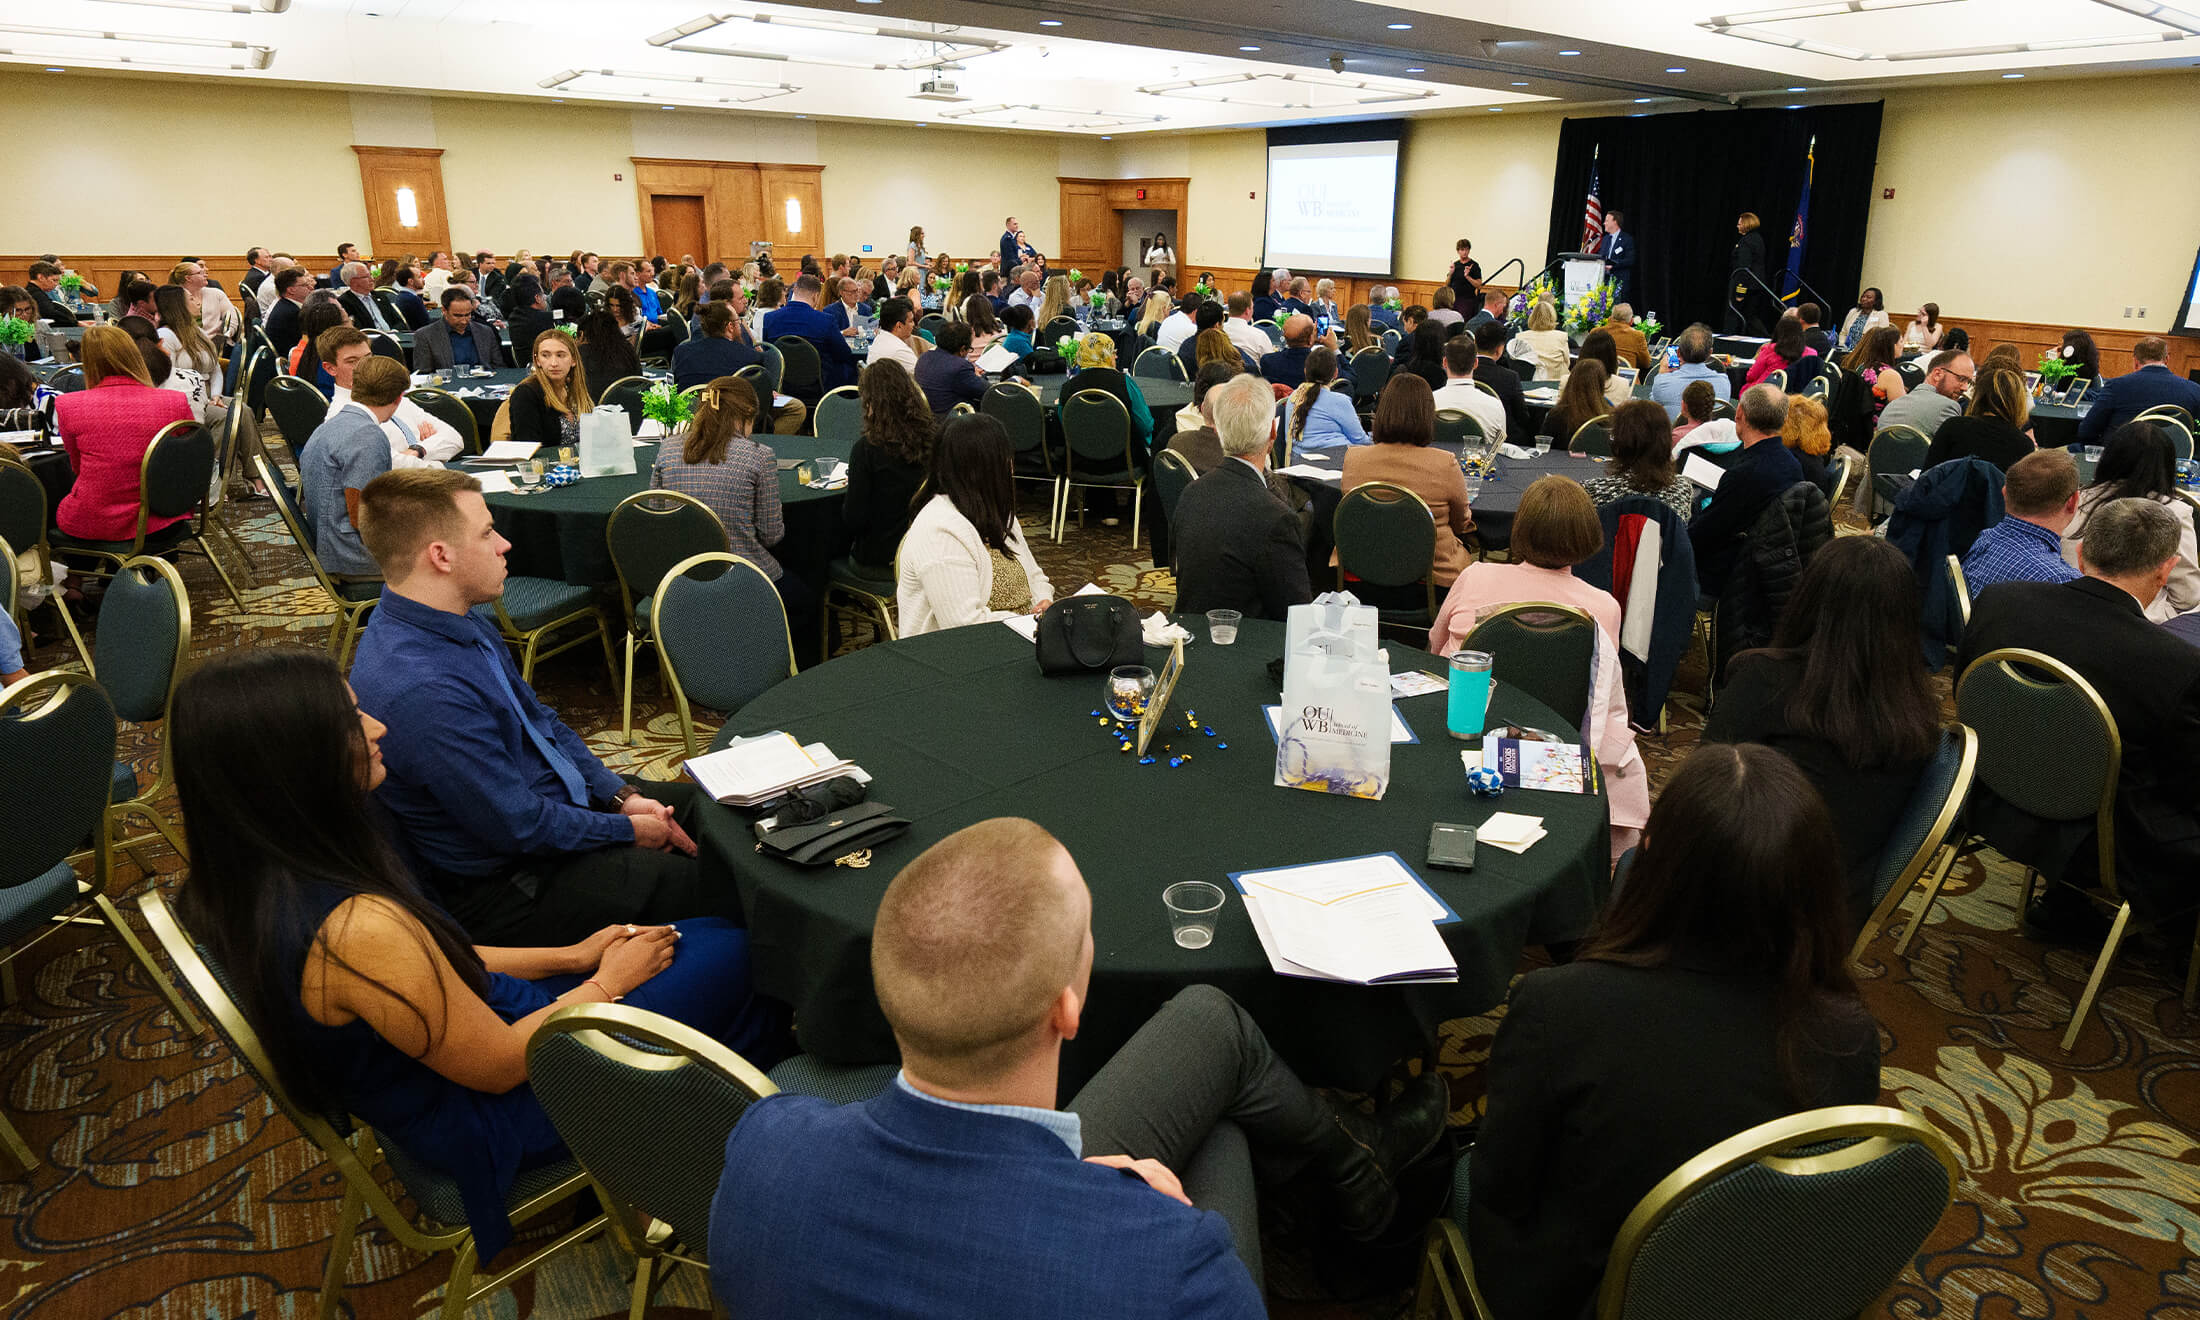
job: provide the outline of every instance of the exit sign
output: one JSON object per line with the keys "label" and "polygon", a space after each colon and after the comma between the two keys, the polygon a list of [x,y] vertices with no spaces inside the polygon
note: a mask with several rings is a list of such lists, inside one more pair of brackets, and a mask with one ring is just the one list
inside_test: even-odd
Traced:
{"label": "exit sign", "polygon": [[1146,200],[1148,191],[1144,188],[1140,188],[1136,190],[1136,200]]}

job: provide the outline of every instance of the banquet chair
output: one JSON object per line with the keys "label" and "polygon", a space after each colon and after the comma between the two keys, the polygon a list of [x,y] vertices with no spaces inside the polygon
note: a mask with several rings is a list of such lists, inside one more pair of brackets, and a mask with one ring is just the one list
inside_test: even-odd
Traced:
{"label": "banquet chair", "polygon": [[948,317],[938,312],[929,312],[921,316],[918,321],[918,330],[927,332],[929,337],[936,338],[937,333],[949,323]]}
{"label": "banquet chair", "polygon": [[1834,489],[1828,501],[1829,507],[1837,507],[1843,494],[1850,489],[1855,475],[1856,461],[1852,455],[1841,454],[1836,457],[1837,474]]}
{"label": "banquet chair", "polygon": [[[0,539],[23,552],[35,551],[37,567],[43,581],[51,582],[51,553],[46,488],[30,467],[21,461],[0,457]],[[94,672],[90,649],[85,643],[76,622],[64,603],[57,599],[52,604],[81,659],[85,662],[88,672]]]}
{"label": "banquet chair", "polygon": [[1952,554],[1945,557],[1945,569],[1951,589],[1951,597],[1957,613],[1957,636],[1969,625],[1972,609],[1971,598],[1960,557]]}
{"label": "banquet chair", "polygon": [[821,397],[815,412],[814,432],[818,438],[840,441],[852,446],[862,440],[863,422],[861,401],[856,386],[843,386],[827,392]]}
{"label": "banquet chair", "polygon": [[838,1105],[858,1103],[875,1097],[892,1084],[899,1070],[899,1064],[839,1064],[828,1062],[815,1055],[805,1053],[791,1056],[772,1067],[767,1076],[780,1091],[824,1099]]}
{"label": "banquet chair", "polygon": [[[535,664],[586,643],[592,635],[601,642],[608,674],[615,682],[619,672],[610,638],[608,620],[595,598],[595,588],[548,578],[509,574],[497,599],[473,607],[473,613],[496,626],[504,640],[519,651],[522,682],[531,683]],[[573,625],[593,622],[592,630],[574,629],[554,645],[547,645],[550,638]]]}
{"label": "banquet chair", "polygon": [[1356,401],[1372,400],[1378,397],[1391,376],[1393,364],[1390,354],[1382,348],[1371,346],[1350,355],[1349,364],[1353,395]]}
{"label": "banquet chair", "polygon": [[[737,369],[733,376],[748,382],[760,401],[767,399],[771,388],[769,368],[762,363],[751,363]],[[708,388],[707,384],[689,386],[679,392],[683,395],[692,397],[699,394]]]}
{"label": "banquet chair", "polygon": [[622,688],[622,740],[632,745],[633,665],[638,647],[651,640],[655,589],[672,567],[699,554],[728,551],[731,541],[717,513],[695,497],[668,490],[645,490],[622,499],[607,518],[605,534],[627,623]]}
{"label": "banquet chair", "polygon": [[1174,527],[1176,506],[1184,491],[1196,480],[1198,475],[1188,458],[1177,450],[1165,448],[1154,454],[1153,478],[1161,502],[1164,519],[1170,527]]}
{"label": "banquet chair", "polygon": [[1901,816],[1881,850],[1874,877],[1874,909],[1866,919],[1850,951],[1850,962],[1859,962],[1865,949],[1896,913],[1914,886],[1923,883],[1923,898],[1895,948],[1896,955],[1905,955],[1963,848],[1964,836],[1951,833],[1969,792],[1976,769],[1979,741],[1976,731],[1960,724],[1942,732],[1933,757],[1928,761]]}
{"label": "banquet chair", "polygon": [[[2044,821],[2079,823],[2092,818],[2100,893],[2080,888],[2077,892],[2114,913],[2105,942],[2060,1043],[2066,1054],[2072,1049],[2133,917],[2132,906],[2122,895],[2116,871],[2116,803],[2122,753],[2120,730],[2100,694],[2079,673],[2042,652],[2004,647],[1973,659],[1956,682],[1957,718],[1978,734],[1977,780],[2010,807]],[[2010,856],[2028,869],[2019,912],[2027,910],[2041,876],[2028,857]],[[2190,1013],[2200,981],[2200,957],[2188,971],[2183,1002]],[[2053,758],[2039,755],[2043,746],[2057,749]]]}
{"label": "banquet chair", "polygon": [[271,414],[295,465],[302,460],[307,443],[314,432],[327,418],[331,400],[312,382],[299,377],[285,375],[269,381],[264,397],[267,412]]}
{"label": "banquet chair", "polygon": [[[200,520],[217,468],[217,449],[213,435],[203,423],[180,421],[168,424],[155,434],[141,458],[139,492],[134,536],[129,540],[87,541],[56,534],[52,544],[64,554],[115,565],[148,553],[165,558],[193,549],[213,566],[239,614],[245,607],[228,572],[204,538]],[[151,519],[173,517],[181,519],[157,531],[147,532]],[[79,572],[106,577],[112,569],[79,566]]]}
{"label": "banquet chair", "polygon": [[2171,406],[2162,406],[2142,414],[2133,420],[2150,422],[2169,435],[2180,463],[2193,457],[2194,441],[2191,423],[2182,409]]}
{"label": "banquet chair", "polygon": [[1712,407],[1711,420],[1733,420],[1736,415],[1735,405],[1731,399],[1716,399]]}
{"label": "banquet chair", "polygon": [[378,602],[384,580],[379,577],[350,577],[330,574],[321,563],[296,503],[265,454],[255,454],[251,460],[315,581],[335,611],[326,643],[338,666],[348,670],[351,651],[363,629],[365,616]]}
{"label": "banquet chair", "polygon": [[645,362],[668,363],[674,350],[690,337],[690,329],[684,317],[668,306],[663,309],[659,325],[645,330],[641,336],[638,352]]}
{"label": "banquet chair", "polygon": [[77,392],[85,388],[84,370],[81,364],[72,363],[54,370],[45,380],[46,386],[57,393]]}
{"label": "banquet chair", "polygon": [[378,330],[367,330],[366,332],[371,354],[393,359],[406,366],[408,373],[411,369],[409,356],[397,338],[392,334]]}
{"label": "banquet chair", "polygon": [[615,1241],[638,1259],[628,1315],[642,1320],[661,1282],[680,1264],[708,1271],[711,1208],[722,1175],[728,1137],[749,1108],[781,1089],[736,1052],[690,1025],[623,1003],[590,1003],[556,1010],[535,1030],[527,1046],[528,1079],[534,1093],[596,1193]]}
{"label": "banquet chair", "polygon": [[796,336],[784,336],[771,342],[781,355],[783,365],[774,386],[777,391],[800,397],[817,393],[822,381],[822,363],[817,348],[807,340]]}
{"label": "banquet chair", "polygon": [[1829,394],[1832,384],[1830,373],[1823,371],[1805,385],[1802,391],[1802,396],[1823,401]]}
{"label": "banquet chair", "polygon": [[1403,339],[1402,331],[1394,327],[1386,327],[1377,334],[1386,353],[1394,354]]}
{"label": "banquet chair", "polygon": [[[171,789],[172,754],[165,733],[175,688],[189,660],[193,621],[187,591],[176,567],[164,560],[148,556],[131,559],[117,569],[100,603],[94,647],[99,682],[120,720],[136,725],[159,724],[162,731],[153,781],[141,789],[134,767],[118,758],[112,768],[109,822],[112,827],[133,816],[144,819],[180,858],[187,855],[184,843],[158,805]],[[155,834],[116,839],[115,846],[131,854],[147,874],[151,869],[134,850]]]}
{"label": "banquet chair", "polygon": [[407,397],[440,424],[451,428],[460,438],[463,454],[479,455],[483,450],[476,417],[465,401],[444,390],[431,387],[411,389]]}
{"label": "banquet chair", "polygon": [[[1621,1226],[1607,1258],[1594,1310],[1595,1320],[1648,1320],[1678,1316],[1718,1317],[1722,1320],[1847,1320],[1869,1310],[1902,1273],[1945,1213],[1963,1176],[1959,1154],[1931,1122],[1897,1108],[1858,1105],[1822,1108],[1771,1120],[1714,1145],[1667,1176],[1640,1200]],[[1430,1227],[1414,1315],[1431,1316],[1440,1302],[1447,1316],[1494,1320],[1479,1286],[1465,1230],[1471,1200],[1470,1161],[1458,1163],[1450,1212]]]}
{"label": "banquet chair", "polygon": [[872,621],[880,638],[890,641],[899,639],[895,613],[897,603],[897,578],[891,571],[884,576],[856,563],[851,556],[834,558],[828,565],[826,586],[820,602],[821,655],[831,659],[836,641],[835,618],[850,615]]}
{"label": "banquet chair", "polygon": [[1019,385],[1005,383],[992,385],[980,400],[979,412],[1000,421],[1009,435],[1013,453],[1013,480],[1046,484],[1051,491],[1048,527],[1059,543],[1060,533],[1056,530],[1066,499],[1063,477],[1057,469],[1055,449],[1048,442],[1048,427],[1044,407],[1032,392]]}
{"label": "banquet chair", "polygon": [[767,386],[774,392],[784,392],[783,387],[786,361],[785,356],[776,345],[769,343],[757,345],[757,351],[763,360]]}
{"label": "banquet chair", "polygon": [[[403,1249],[432,1256],[448,1252],[453,1260],[438,1313],[442,1320],[459,1320],[475,1303],[488,1299],[550,1260],[606,1231],[607,1219],[601,1213],[581,1217],[580,1222],[524,1254],[506,1268],[484,1278],[457,1182],[417,1162],[346,1112],[311,1109],[291,1096],[258,1034],[236,1003],[229,973],[182,926],[159,891],[150,889],[138,899],[139,907],[158,940],[206,1010],[230,1054],[260,1086],[276,1109],[300,1131],[341,1180],[345,1191],[318,1295],[318,1320],[335,1320],[342,1313],[345,1280],[358,1231],[368,1217]],[[570,1217],[572,1200],[590,1189],[577,1161],[567,1158],[520,1172],[506,1198],[506,1209],[516,1230],[561,1209]],[[408,1213],[373,1172],[384,1156],[419,1213]]]}
{"label": "banquet chair", "polygon": [[1457,649],[1485,652],[1492,657],[1492,679],[1525,693],[1573,724],[1585,743],[1596,735],[1587,718],[1592,698],[1592,675],[1596,659],[1597,625],[1581,608],[1552,602],[1524,602],[1501,607],[1479,620]]}
{"label": "banquet chair", "polygon": [[604,388],[598,400],[599,406],[620,408],[626,413],[631,435],[638,433],[644,418],[642,400],[654,383],[639,374],[617,379]]}
{"label": "banquet chair", "polygon": [[1463,444],[1470,439],[1479,440],[1486,439],[1486,432],[1472,415],[1456,409],[1440,409],[1435,412],[1435,440],[1438,445]]}
{"label": "banquet chair", "polygon": [[1766,374],[1759,383],[1769,384],[1785,392],[1788,381],[1788,372],[1784,369],[1777,369]]}
{"label": "banquet chair", "polygon": [[1608,458],[1611,454],[1610,437],[1611,414],[1603,414],[1585,421],[1576,429],[1568,444],[1568,453],[1575,455],[1583,455]]}
{"label": "banquet chair", "polygon": [[1433,624],[1437,600],[1432,574],[1436,532],[1432,510],[1419,495],[1406,487],[1386,482],[1367,482],[1343,493],[1332,520],[1339,590],[1351,590],[1348,577],[1382,588],[1402,589],[1417,585],[1425,587],[1425,602],[1420,608],[1379,608],[1379,623],[1400,628],[1425,629]]}
{"label": "banquet chair", "polygon": [[241,402],[252,414],[256,421],[264,419],[266,412],[266,394],[273,381],[284,374],[274,356],[266,350],[254,350],[247,354],[246,362],[239,376],[238,395],[231,401],[233,409]]}
{"label": "banquet chair", "polygon": [[2193,414],[2182,406],[2171,404],[2160,404],[2144,410],[2133,420],[2155,420],[2168,419],[2176,422],[2190,434],[2196,428]]}
{"label": "banquet chair", "polygon": [[408,323],[401,307],[397,301],[391,288],[384,286],[372,289],[372,295],[376,304],[390,325],[403,327]]}
{"label": "banquet chair", "polygon": [[[732,716],[750,700],[796,672],[791,635],[782,600],[770,578],[750,560],[729,553],[715,552],[694,555],[670,568],[655,591],[652,630],[661,665],[672,691],[689,758],[700,754],[690,700]],[[701,570],[717,569],[706,579]]]}
{"label": "banquet chair", "polygon": [[[1145,474],[1134,452],[1135,437],[1126,407],[1116,396],[1096,389],[1080,389],[1060,404],[1059,415],[1065,442],[1063,490],[1056,517],[1054,539],[1059,543],[1064,535],[1071,494],[1087,489],[1103,488],[1129,490],[1133,514],[1130,527],[1130,545],[1138,546]],[[1083,504],[1080,497],[1079,509],[1082,526]]]}
{"label": "banquet chair", "polygon": [[1275,347],[1280,348],[1284,345],[1282,328],[1273,319],[1269,320],[1256,321],[1255,325],[1259,328]]}
{"label": "banquet chair", "polygon": [[1913,358],[1896,364],[1896,371],[1902,380],[1905,390],[1912,390],[1922,383],[1928,370],[1925,360]]}
{"label": "banquet chair", "polygon": [[[107,893],[113,876],[109,809],[118,723],[105,693],[88,675],[46,670],[0,691],[0,850],[0,996],[12,1004],[17,992],[13,960],[62,928],[104,922],[142,968],[188,1035],[196,1036],[202,1027]],[[19,1136],[0,1117],[0,1143],[26,1171],[37,1163]],[[88,876],[78,877],[71,858],[88,845]]]}
{"label": "banquet chair", "polygon": [[1864,487],[1867,521],[1879,522],[1878,505],[1882,500],[1891,506],[1905,487],[1910,473],[1922,467],[1930,449],[1930,437],[1915,427],[1895,423],[1881,428],[1873,436],[1866,451],[1867,482]]}
{"label": "banquet chair", "polygon": [[1175,352],[1156,345],[1143,349],[1134,363],[1131,374],[1142,379],[1154,379],[1181,383],[1187,381],[1181,357]]}

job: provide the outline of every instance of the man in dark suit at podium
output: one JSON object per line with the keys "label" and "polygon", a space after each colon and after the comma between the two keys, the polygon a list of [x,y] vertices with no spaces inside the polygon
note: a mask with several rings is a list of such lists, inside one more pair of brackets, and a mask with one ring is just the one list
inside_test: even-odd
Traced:
{"label": "man in dark suit at podium", "polygon": [[1607,210],[1603,221],[1606,237],[1597,254],[1605,259],[1608,276],[1619,283],[1615,302],[1636,302],[1634,278],[1637,261],[1634,238],[1623,231],[1623,214],[1617,210]]}

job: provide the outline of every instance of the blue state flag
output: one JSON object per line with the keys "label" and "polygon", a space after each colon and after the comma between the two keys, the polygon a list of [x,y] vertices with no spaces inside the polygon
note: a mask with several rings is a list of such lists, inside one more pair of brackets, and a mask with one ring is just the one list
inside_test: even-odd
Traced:
{"label": "blue state flag", "polygon": [[1793,303],[1801,292],[1801,271],[1805,253],[1812,181],[1815,165],[1815,135],[1806,151],[1806,175],[1791,234],[1786,266],[1788,291],[1782,295],[1782,303]]}

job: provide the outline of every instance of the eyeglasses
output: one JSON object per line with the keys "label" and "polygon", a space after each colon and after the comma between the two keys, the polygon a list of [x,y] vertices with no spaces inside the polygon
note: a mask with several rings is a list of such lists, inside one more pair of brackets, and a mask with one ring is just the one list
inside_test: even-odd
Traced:
{"label": "eyeglasses", "polygon": [[1947,368],[1942,368],[1943,374],[1955,380],[1964,388],[1968,388],[1977,378],[1973,375],[1964,375]]}

